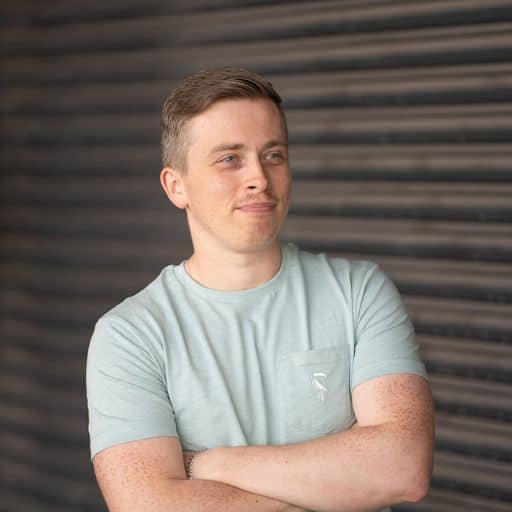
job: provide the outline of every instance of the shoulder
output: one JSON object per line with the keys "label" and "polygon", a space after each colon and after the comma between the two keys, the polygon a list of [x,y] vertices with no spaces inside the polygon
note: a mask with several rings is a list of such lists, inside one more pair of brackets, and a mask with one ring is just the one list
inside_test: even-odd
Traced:
{"label": "shoulder", "polygon": [[90,347],[102,348],[103,350],[116,348],[126,350],[130,348],[152,352],[160,350],[162,341],[162,326],[165,319],[165,308],[173,266],[167,266],[150,282],[143,288],[134,294],[126,298],[102,314],[95,323]]}
{"label": "shoulder", "polygon": [[158,317],[162,315],[163,307],[167,297],[172,289],[174,280],[173,275],[174,266],[170,265],[161,270],[161,272],[144,287],[132,295],[127,297],[123,300],[105,312],[98,318],[97,323],[122,322],[142,323],[153,317]]}
{"label": "shoulder", "polygon": [[350,259],[342,256],[323,253],[315,253],[300,249],[295,244],[289,244],[290,250],[294,252],[298,266],[305,274],[311,274],[316,280],[330,279],[334,281],[345,289],[349,289],[357,294],[360,290],[364,290],[368,285],[387,277],[383,271],[377,263],[369,260],[357,259]]}

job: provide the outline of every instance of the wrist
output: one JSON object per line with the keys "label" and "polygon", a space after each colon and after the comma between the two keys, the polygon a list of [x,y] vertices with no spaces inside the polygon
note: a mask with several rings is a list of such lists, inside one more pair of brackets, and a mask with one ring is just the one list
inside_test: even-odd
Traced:
{"label": "wrist", "polygon": [[215,448],[206,449],[195,454],[194,460],[192,462],[192,479],[213,480],[221,481],[219,470],[221,465],[222,459],[217,456],[222,447],[217,447]]}
{"label": "wrist", "polygon": [[197,459],[201,453],[202,453],[208,449],[204,448],[199,450],[194,450],[193,454],[189,457],[185,465],[186,479],[190,480],[199,478],[197,472]]}

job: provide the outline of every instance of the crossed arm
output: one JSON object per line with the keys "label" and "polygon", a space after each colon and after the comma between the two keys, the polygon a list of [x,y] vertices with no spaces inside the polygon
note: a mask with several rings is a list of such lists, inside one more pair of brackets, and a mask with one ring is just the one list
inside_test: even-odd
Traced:
{"label": "crossed arm", "polygon": [[357,424],[355,428],[302,443],[273,446],[219,447],[202,452],[194,461],[194,481],[185,480],[182,450],[176,438],[158,438],[121,445],[101,451],[94,459],[96,476],[111,512],[148,510],[155,511],[246,511],[267,512],[311,510],[322,512],[340,511],[349,512],[377,510],[394,503],[420,500],[428,492],[433,460],[433,406],[429,385],[425,379],[411,374],[394,374],[373,379],[354,388],[352,398]]}

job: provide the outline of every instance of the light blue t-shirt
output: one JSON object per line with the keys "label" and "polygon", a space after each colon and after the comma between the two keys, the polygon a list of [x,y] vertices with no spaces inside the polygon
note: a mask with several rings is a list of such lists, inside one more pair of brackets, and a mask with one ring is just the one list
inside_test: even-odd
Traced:
{"label": "light blue t-shirt", "polygon": [[126,442],[159,436],[177,436],[185,450],[219,446],[274,445],[300,442],[348,429],[355,421],[351,400],[351,389],[365,381],[386,374],[406,372],[426,376],[413,328],[396,287],[375,263],[316,255],[300,250],[293,244],[283,244],[281,269],[271,280],[256,288],[240,291],[218,291],[202,286],[188,275],[183,264],[166,266],[151,283],[104,314],[96,323],[89,349],[87,364],[87,384],[91,457],[105,448]]}

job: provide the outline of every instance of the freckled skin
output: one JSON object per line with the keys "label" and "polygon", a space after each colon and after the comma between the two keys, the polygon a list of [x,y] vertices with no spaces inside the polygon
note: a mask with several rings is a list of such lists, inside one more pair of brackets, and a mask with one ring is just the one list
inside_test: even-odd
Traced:
{"label": "freckled skin", "polygon": [[96,476],[110,512],[161,512],[194,510],[208,512],[212,511],[263,512],[306,512],[301,508],[292,506],[265,496],[261,496],[218,482],[203,480],[186,480],[184,462],[195,452],[182,450],[178,438],[162,437],[122,444],[105,450],[96,455],[93,462]]}
{"label": "freckled skin", "polygon": [[[358,426],[368,426],[382,424],[393,425],[389,432],[398,440],[397,445],[404,455],[404,460],[413,460],[415,465],[423,468],[423,476],[419,477],[430,479],[433,463],[434,435],[434,406],[429,386],[426,380],[415,375],[403,374],[399,375],[390,375],[375,379],[364,384],[364,392],[361,397],[357,386],[354,391],[354,408],[358,421]],[[363,435],[361,448],[364,449],[365,438]],[[397,470],[409,471],[409,466]]]}

